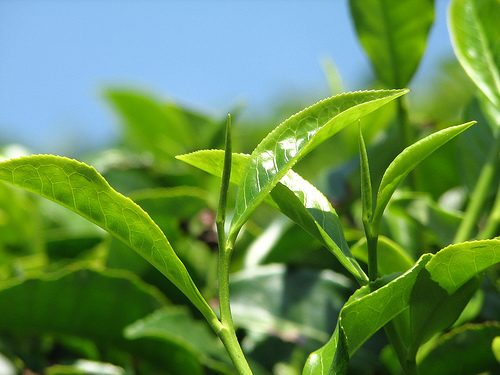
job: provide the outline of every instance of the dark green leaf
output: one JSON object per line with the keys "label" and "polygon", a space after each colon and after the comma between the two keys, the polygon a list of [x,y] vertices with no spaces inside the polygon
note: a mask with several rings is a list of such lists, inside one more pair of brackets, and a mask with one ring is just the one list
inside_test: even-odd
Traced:
{"label": "dark green leaf", "polygon": [[[190,350],[183,345],[168,343],[162,345],[149,339],[142,339],[135,341],[126,340],[123,336],[123,329],[139,319],[166,305],[165,297],[154,288],[144,283],[129,272],[119,271],[98,271],[68,267],[57,272],[19,281],[11,280],[0,284],[0,331],[19,337],[50,334],[64,336],[68,335],[91,340],[100,347],[113,348],[125,351],[165,369],[170,373],[179,375],[190,374],[202,374],[201,366]],[[164,353],[170,353],[167,359]]]}
{"label": "dark green leaf", "polygon": [[350,0],[351,13],[355,24],[357,33],[362,45],[370,58],[379,79],[390,87],[402,88],[408,85],[417,68],[425,49],[427,36],[434,19],[434,0]]}
{"label": "dark green leaf", "polygon": [[492,342],[496,337],[500,337],[500,324],[496,322],[482,324],[466,325],[455,329],[444,335],[435,343],[432,346],[429,353],[423,358],[419,364],[419,373],[427,375],[473,375],[498,369],[499,363],[496,359],[492,350]]}

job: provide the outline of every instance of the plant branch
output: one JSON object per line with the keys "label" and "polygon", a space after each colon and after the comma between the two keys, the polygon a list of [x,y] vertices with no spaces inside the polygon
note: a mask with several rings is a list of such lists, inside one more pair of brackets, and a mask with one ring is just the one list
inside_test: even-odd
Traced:
{"label": "plant branch", "polygon": [[232,156],[231,137],[231,118],[229,114],[226,129],[226,140],[223,172],[220,190],[216,222],[219,246],[219,267],[218,271],[219,287],[219,296],[220,316],[222,325],[217,333],[224,345],[232,361],[240,375],[251,375],[252,372],[246,360],[236,335],[230,307],[229,283],[230,263],[232,251],[232,247],[228,242],[225,230],[225,222],[228,191],[230,180]]}
{"label": "plant branch", "polygon": [[[497,163],[500,150],[500,128],[498,128],[494,137],[494,143],[489,152],[486,162],[482,168],[478,179],[473,191],[463,219],[455,236],[454,243],[464,242],[470,239],[479,217],[487,197],[488,191],[492,183],[498,167]],[[499,204],[495,204],[496,208]]]}

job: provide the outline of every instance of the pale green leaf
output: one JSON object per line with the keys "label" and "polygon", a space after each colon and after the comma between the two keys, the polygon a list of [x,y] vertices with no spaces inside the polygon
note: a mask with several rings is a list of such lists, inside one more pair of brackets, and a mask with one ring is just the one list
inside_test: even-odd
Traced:
{"label": "pale green leaf", "polygon": [[255,209],[293,166],[310,151],[354,121],[402,95],[408,92],[408,90],[382,90],[378,91],[368,91],[342,94],[321,101],[309,107],[289,118],[272,131],[254,150],[248,163],[238,190],[235,212],[229,234],[229,238],[234,238],[248,218]]}
{"label": "pale green leaf", "polygon": [[500,8],[500,0],[454,0],[451,4],[449,14],[449,22],[451,38],[455,53],[462,66],[477,86],[486,96],[496,108],[500,107]]}
{"label": "pale green leaf", "polygon": [[0,180],[40,195],[57,203],[80,215],[99,226],[131,247],[152,264],[182,291],[205,316],[214,322],[216,318],[212,310],[199,292],[183,264],[176,255],[166,237],[145,211],[128,198],[115,191],[95,169],[83,163],[68,158],[49,155],[36,155],[0,162]]}
{"label": "pale green leaf", "polygon": [[391,197],[404,178],[424,159],[441,146],[474,124],[476,122],[469,122],[464,124],[450,127],[434,133],[407,147],[398,155],[388,167],[383,176],[379,188],[377,198],[375,211],[373,217],[373,222],[376,226],[379,223],[383,213]]}
{"label": "pale green leaf", "polygon": [[350,0],[351,13],[353,18],[358,36],[363,47],[370,58],[378,78],[390,87],[404,88],[409,83],[417,68],[425,49],[427,36],[434,20],[434,0]]}
{"label": "pale green leaf", "polygon": [[[290,170],[272,190],[266,201],[280,210],[287,216],[302,227],[318,240],[333,253],[344,267],[363,283],[367,281],[366,276],[359,265],[351,254],[343,233],[342,227],[336,211],[326,197],[312,185],[297,174]],[[177,156],[178,159],[197,167],[207,172],[220,177],[222,173],[224,150],[203,150],[185,155]],[[231,182],[238,185],[241,181],[242,175],[251,156],[242,154],[232,154]]]}

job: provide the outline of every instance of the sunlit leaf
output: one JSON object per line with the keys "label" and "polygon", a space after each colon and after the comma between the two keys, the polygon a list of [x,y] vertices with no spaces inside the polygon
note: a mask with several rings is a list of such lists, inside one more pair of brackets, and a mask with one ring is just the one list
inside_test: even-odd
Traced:
{"label": "sunlit leaf", "polygon": [[159,228],[143,210],[132,201],[114,190],[95,169],[83,163],[67,158],[49,155],[37,155],[0,162],[0,180],[38,194],[59,204],[80,215],[104,229],[131,247],[152,264],[181,290],[207,318],[216,319],[215,315],[196,287],[184,266],[175,253],[167,239]]}
{"label": "sunlit leaf", "polygon": [[390,87],[403,88],[409,83],[417,68],[425,49],[427,36],[434,19],[434,0],[350,0],[351,12],[361,44],[367,53],[375,69],[378,78]]}
{"label": "sunlit leaf", "polygon": [[404,178],[424,159],[441,146],[474,124],[476,122],[469,122],[467,123],[447,128],[432,134],[411,145],[406,148],[394,159],[385,172],[379,187],[377,198],[375,211],[373,217],[373,223],[379,223],[383,213],[391,197]]}
{"label": "sunlit leaf", "polygon": [[[367,278],[359,265],[351,254],[344,236],[341,224],[336,212],[327,198],[312,185],[292,171],[288,172],[274,188],[266,199],[267,202],[276,207],[316,238],[335,255],[342,265],[360,281],[366,282]],[[219,177],[222,175],[222,165],[224,152],[220,150],[204,150],[176,157],[181,160]],[[251,156],[242,154],[233,154],[231,176],[231,182],[238,185],[241,181],[243,173]]]}
{"label": "sunlit leaf", "polygon": [[451,38],[455,53],[462,66],[474,82],[496,108],[500,108],[500,24],[498,20],[500,16],[500,2],[496,0],[453,0],[450,7],[449,20]]}
{"label": "sunlit leaf", "polygon": [[342,94],[321,101],[305,109],[286,120],[271,132],[254,150],[247,165],[241,182],[239,186],[234,217],[230,229],[229,238],[236,236],[242,226],[255,209],[293,166],[310,151],[354,121],[402,95],[408,92],[408,90],[381,90],[379,91],[368,91]]}

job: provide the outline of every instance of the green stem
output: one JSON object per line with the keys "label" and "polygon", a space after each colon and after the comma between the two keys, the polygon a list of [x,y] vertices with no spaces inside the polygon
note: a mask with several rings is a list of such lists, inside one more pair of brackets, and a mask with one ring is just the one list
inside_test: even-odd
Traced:
{"label": "green stem", "polygon": [[392,346],[405,375],[418,375],[415,359],[409,360],[408,357],[408,352],[406,346],[403,341],[395,325],[394,321],[391,321],[384,326],[385,332]]}
{"label": "green stem", "polygon": [[373,230],[373,227],[367,229],[365,225],[365,230],[367,242],[368,256],[368,275],[370,281],[375,281],[378,277],[378,251],[377,247],[378,243],[378,230]]}
{"label": "green stem", "polygon": [[496,236],[498,232],[498,228],[500,227],[500,185],[499,185],[494,204],[487,221],[485,226],[479,234],[477,238],[480,239],[487,239],[492,238]]}
{"label": "green stem", "polygon": [[465,212],[465,215],[454,238],[454,243],[464,242],[470,239],[484,205],[490,186],[493,181],[496,171],[498,167],[497,163],[500,150],[500,130],[497,130],[494,137],[494,143],[489,152],[486,162],[482,168],[478,179]]}
{"label": "green stem", "polygon": [[224,165],[223,170],[216,221],[219,245],[219,265],[218,269],[219,289],[219,300],[221,323],[219,330],[216,331],[224,345],[232,361],[240,375],[253,375],[244,355],[236,335],[230,307],[229,279],[230,269],[230,263],[232,251],[232,243],[227,239],[225,229],[225,223],[227,200],[230,180],[232,156],[231,137],[231,118],[229,114],[226,130],[226,139]]}
{"label": "green stem", "polygon": [[220,313],[222,326],[218,334],[239,374],[242,375],[252,375],[252,372],[244,355],[236,335],[230,307],[229,286],[229,268],[232,249],[223,244],[220,248],[219,261],[219,295]]}

